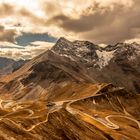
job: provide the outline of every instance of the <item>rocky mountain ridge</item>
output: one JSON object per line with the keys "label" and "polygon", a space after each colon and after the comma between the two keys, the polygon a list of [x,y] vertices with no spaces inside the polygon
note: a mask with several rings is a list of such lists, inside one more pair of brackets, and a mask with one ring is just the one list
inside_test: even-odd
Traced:
{"label": "rocky mountain ridge", "polygon": [[[130,44],[128,43],[118,43],[114,45],[107,45],[106,47],[102,47],[98,45],[96,45],[88,41],[79,41],[77,40],[72,42],[62,37],[61,37],[53,47],[51,50],[55,51],[54,52],[64,56],[66,56],[72,59],[76,59],[77,58],[84,62],[84,61],[88,63],[98,63],[98,67],[101,68],[102,68],[107,65],[108,65],[109,61],[111,61],[111,59],[116,58],[122,55],[126,55],[123,57],[127,57],[129,59],[134,59],[134,57],[140,56],[140,44],[136,43],[135,42]],[[103,63],[100,62],[103,61]]]}
{"label": "rocky mountain ridge", "polygon": [[[60,38],[54,47],[51,49],[54,53],[67,57],[73,61],[75,61],[78,63],[80,62],[84,64],[87,69],[89,70],[89,74],[91,77],[92,73],[95,77],[95,75],[99,76],[96,78],[92,76],[95,81],[102,82],[110,82],[120,86],[124,86],[129,89],[133,89],[130,91],[140,92],[139,89],[140,85],[138,84],[136,87],[136,83],[140,83],[140,79],[138,78],[140,75],[140,44],[136,43],[130,43],[132,44],[126,43],[119,43],[115,45],[109,45],[105,47],[101,47],[90,42],[86,41],[75,41],[71,42],[64,38]],[[122,81],[126,84],[122,84],[121,80]],[[130,83],[126,83],[126,81],[128,82]]]}

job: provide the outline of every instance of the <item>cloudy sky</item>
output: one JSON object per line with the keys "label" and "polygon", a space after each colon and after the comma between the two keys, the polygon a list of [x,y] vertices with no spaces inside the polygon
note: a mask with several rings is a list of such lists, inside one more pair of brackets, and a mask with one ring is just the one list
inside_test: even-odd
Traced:
{"label": "cloudy sky", "polygon": [[129,41],[139,41],[140,35],[140,0],[0,0],[0,55],[10,57],[16,59],[22,58],[27,59],[31,58],[41,53],[49,48],[56,42],[58,38],[62,36],[67,38],[71,40],[77,39],[84,40],[88,40],[98,44],[114,44],[118,42]]}

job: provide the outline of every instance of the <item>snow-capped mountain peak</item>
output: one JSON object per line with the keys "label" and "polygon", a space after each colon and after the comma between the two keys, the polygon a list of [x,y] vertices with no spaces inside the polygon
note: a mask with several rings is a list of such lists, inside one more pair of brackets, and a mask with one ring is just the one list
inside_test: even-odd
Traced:
{"label": "snow-capped mountain peak", "polygon": [[69,58],[72,60],[78,61],[82,62],[90,67],[95,67],[101,69],[108,65],[110,61],[114,61],[116,59],[120,58],[134,59],[134,58],[136,55],[140,55],[140,45],[136,43],[130,43],[132,44],[124,43],[118,43],[115,45],[109,45],[103,48],[98,45],[92,43],[88,41],[81,41],[77,40],[72,42],[62,37],[57,41],[57,42],[52,49],[54,52],[62,56],[64,56]]}

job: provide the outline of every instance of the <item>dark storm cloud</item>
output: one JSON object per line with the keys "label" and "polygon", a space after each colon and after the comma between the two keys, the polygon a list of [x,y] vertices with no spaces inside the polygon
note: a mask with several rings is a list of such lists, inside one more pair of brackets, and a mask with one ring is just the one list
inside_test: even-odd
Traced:
{"label": "dark storm cloud", "polygon": [[59,3],[58,1],[54,1],[56,2],[52,1],[48,2],[50,1],[45,2],[45,0],[42,4],[42,8],[44,12],[48,15],[55,15],[59,13],[62,13],[62,8]]}
{"label": "dark storm cloud", "polygon": [[[2,22],[8,21],[1,25],[6,25],[10,27],[13,25],[19,32],[22,27],[23,32],[33,32],[40,33],[40,36],[42,35],[41,32],[47,32],[49,31],[51,35],[57,36],[61,36],[68,33],[68,36],[74,38],[78,36],[78,38],[83,39],[90,40],[96,43],[114,43],[127,40],[136,38],[140,38],[140,19],[139,21],[140,13],[140,0],[132,0],[134,3],[128,7],[127,2],[131,0],[117,0],[119,1],[111,0],[91,0],[89,4],[88,8],[82,4],[82,6],[80,5],[82,0],[72,0],[72,7],[66,6],[67,1],[61,1],[55,0],[52,2],[51,0],[45,1],[42,0],[41,3],[39,0],[38,9],[40,11],[35,11],[34,9],[27,6],[20,6],[15,3],[11,3],[7,1],[7,3],[0,3],[0,18],[6,18]],[[0,40],[3,41],[13,42],[16,35],[16,30],[8,29],[3,28],[5,27],[0,27]],[[22,41],[18,41],[23,45],[27,45],[31,43],[29,42],[36,41],[48,41],[48,39],[45,39],[45,34],[44,37],[38,37],[38,35],[34,35],[34,33],[27,35],[27,34],[19,37]],[[76,8],[78,3],[79,3],[80,8]],[[10,24],[7,22],[11,22],[12,18],[14,20]],[[104,5],[100,3],[107,3]],[[113,1],[110,4],[109,1]],[[70,10],[72,12],[66,12]],[[36,39],[30,39],[34,37]],[[42,12],[44,14],[39,14]],[[23,41],[25,39],[28,41]],[[24,37],[28,36],[28,38]]]}
{"label": "dark storm cloud", "polygon": [[109,22],[110,22],[114,19],[113,15],[111,18],[110,11],[106,10],[104,14],[102,14],[99,12],[95,13],[97,14],[92,14],[87,16],[85,15],[80,15],[82,16],[78,19],[74,19],[64,15],[58,15],[52,18],[49,22],[53,24],[53,23],[63,28],[68,31],[72,31],[77,33],[78,32],[85,32],[89,31],[94,28],[98,26],[100,26],[104,25]]}
{"label": "dark storm cloud", "polygon": [[[133,5],[130,7],[125,6],[119,4],[113,5],[113,9],[108,6],[104,7],[102,7],[98,4],[95,5],[87,8],[81,15],[78,19],[67,16],[63,14],[60,14],[51,18],[48,22],[48,24],[53,24],[64,29],[65,31],[72,32],[77,34],[78,33],[82,38],[94,41],[98,43],[113,43],[121,41],[124,41],[128,39],[136,38],[140,33],[140,18],[139,20],[140,14],[140,10],[139,5],[140,7],[140,1],[136,0],[135,0]],[[90,13],[88,14],[89,9],[90,9]]]}
{"label": "dark storm cloud", "polygon": [[16,30],[14,29],[5,29],[5,27],[1,25],[0,26],[0,41],[10,42],[14,43],[15,41],[15,37],[17,34]]}
{"label": "dark storm cloud", "polygon": [[31,45],[32,42],[37,41],[43,41],[46,42],[44,41],[49,42],[56,42],[57,38],[51,36],[47,33],[41,33],[43,34],[39,33],[22,33],[22,35],[17,37],[16,40],[17,44],[23,46]]}
{"label": "dark storm cloud", "polygon": [[[37,24],[42,24],[42,22],[44,22],[43,18],[41,18],[37,17],[34,13],[34,11],[32,11],[23,7],[17,7],[16,5],[12,5],[7,3],[0,3],[0,18],[12,17],[23,18],[27,18],[28,20],[29,21],[30,21]],[[17,25],[21,24],[22,23],[17,23]]]}
{"label": "dark storm cloud", "polygon": [[29,11],[29,10],[25,8],[21,8],[18,12],[18,15],[26,18],[30,21],[31,21],[31,23],[38,25],[40,24],[41,26],[44,22],[44,19],[39,17],[34,14],[34,11]]}
{"label": "dark storm cloud", "polygon": [[1,3],[0,6],[0,17],[3,17],[8,16],[14,13],[14,7],[12,5],[5,3]]}

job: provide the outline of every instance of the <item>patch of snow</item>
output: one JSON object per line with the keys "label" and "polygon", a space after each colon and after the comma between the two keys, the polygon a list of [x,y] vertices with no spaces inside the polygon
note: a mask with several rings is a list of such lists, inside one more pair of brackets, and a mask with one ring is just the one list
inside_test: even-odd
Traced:
{"label": "patch of snow", "polygon": [[84,46],[82,46],[77,48],[76,48],[78,52],[83,52],[88,51],[88,48]]}
{"label": "patch of snow", "polygon": [[[64,54],[60,54],[58,55],[66,57],[72,60],[73,61],[75,61],[74,57],[73,59],[71,55],[69,55],[62,53]],[[51,51],[56,54],[58,54],[53,50]]]}
{"label": "patch of snow", "polygon": [[108,45],[105,44],[99,44],[99,47],[104,48]]}
{"label": "patch of snow", "polygon": [[106,66],[107,64],[108,66],[108,64],[113,57],[115,55],[113,55],[115,51],[116,50],[112,51],[102,51],[96,50],[96,52],[98,56],[99,59],[97,63],[98,63],[99,67],[102,68]]}
{"label": "patch of snow", "polygon": [[75,61],[74,57],[73,59],[72,56],[65,54],[60,54],[60,56],[63,56],[68,58],[72,60],[73,61]]}

